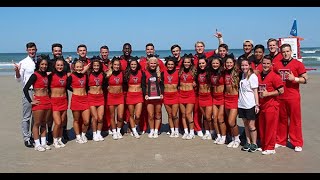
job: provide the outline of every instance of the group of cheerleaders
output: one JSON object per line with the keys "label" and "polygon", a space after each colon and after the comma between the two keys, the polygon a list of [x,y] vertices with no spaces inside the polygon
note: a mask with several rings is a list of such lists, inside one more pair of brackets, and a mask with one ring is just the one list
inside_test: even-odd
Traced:
{"label": "group of cheerleaders", "polygon": [[[204,140],[210,140],[214,139],[214,143],[220,145],[226,144],[230,148],[238,148],[241,142],[237,124],[239,83],[241,78],[239,64],[233,55],[228,54],[228,45],[220,44],[218,49],[214,51],[197,53],[195,55],[187,54],[180,56],[181,49],[180,45],[172,45],[171,50],[173,56],[165,57],[165,63],[153,54],[147,54],[146,58],[126,57],[115,57],[111,60],[105,61],[99,57],[87,58],[81,58],[72,65],[73,72],[68,76],[64,70],[64,58],[57,58],[53,64],[53,72],[47,73],[49,57],[43,55],[38,59],[35,71],[24,88],[25,94],[32,106],[34,120],[33,133],[36,144],[34,148],[38,151],[50,150],[50,145],[39,143],[39,127],[41,140],[46,137],[46,115],[51,109],[54,122],[53,135],[53,147],[58,148],[65,147],[62,138],[62,126],[67,118],[68,100],[68,90],[72,92],[70,107],[73,115],[73,126],[77,143],[82,144],[88,141],[86,134],[90,126],[93,133],[93,141],[104,141],[101,131],[108,130],[114,140],[123,139],[123,134],[121,130],[126,122],[132,136],[137,138],[149,128],[148,138],[158,138],[162,120],[162,103],[167,111],[170,130],[169,138],[178,138],[181,132],[183,139],[190,140],[195,138],[195,132]],[[264,56],[264,48],[261,44],[254,47],[254,55],[256,59],[261,59],[261,64],[252,67],[263,72],[262,61],[266,60],[270,65],[271,59]],[[31,99],[27,91],[32,84],[35,96]],[[204,49],[204,42],[196,42],[195,49]],[[250,132],[247,134],[248,124],[245,124],[247,138],[250,142]],[[248,58],[244,58],[241,63],[251,63]],[[152,43],[146,45],[146,50],[154,47]],[[268,145],[262,143],[262,149],[266,150]],[[231,137],[229,143],[226,137],[228,133]],[[183,132],[178,131],[183,128]]]}

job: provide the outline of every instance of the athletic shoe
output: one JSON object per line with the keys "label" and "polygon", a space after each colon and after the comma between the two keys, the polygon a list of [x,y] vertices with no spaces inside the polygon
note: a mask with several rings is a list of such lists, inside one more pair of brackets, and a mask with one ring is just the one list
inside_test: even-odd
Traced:
{"label": "athletic shoe", "polygon": [[[76,142],[80,144],[84,144],[85,143],[82,138],[80,138],[78,139],[77,137]],[[60,146],[60,145],[59,144],[59,146]]]}
{"label": "athletic shoe", "polygon": [[226,146],[229,148],[233,147],[233,146],[235,142],[236,141],[232,141]]}
{"label": "athletic shoe", "polygon": [[185,138],[188,140],[194,139],[195,137],[195,135],[193,134],[187,134],[189,135]]}
{"label": "athletic shoe", "polygon": [[158,138],[159,137],[158,133],[154,133],[153,136],[153,138]]}
{"label": "athletic shoe", "polygon": [[155,133],[151,132],[153,133],[150,132],[148,135],[149,138],[153,138],[154,135],[153,134]]}
{"label": "athletic shoe", "polygon": [[279,144],[275,144],[275,148],[283,147],[287,147],[286,146]]}
{"label": "athletic shoe", "polygon": [[187,139],[188,133],[184,133],[182,137],[182,139]]}
{"label": "athletic shoe", "polygon": [[249,151],[249,150],[251,146],[251,144],[247,143],[240,149],[243,151]]}
{"label": "athletic shoe", "polygon": [[[87,137],[85,135],[81,137],[83,138],[82,139],[84,143],[87,143],[88,141]],[[59,144],[60,144],[60,143],[59,142]]]}
{"label": "athletic shoe", "polygon": [[100,141],[104,141],[104,138],[100,135],[98,135],[98,140]]}
{"label": "athletic shoe", "polygon": [[200,137],[203,137],[204,136],[202,131],[197,131],[197,135]]}
{"label": "athletic shoe", "polygon": [[94,135],[96,136],[93,136],[93,141],[98,142],[100,141],[98,135]]}
{"label": "athletic shoe", "polygon": [[46,144],[47,145],[42,145],[43,148],[45,148],[45,150],[51,150],[51,147],[50,146]]}
{"label": "athletic shoe", "polygon": [[294,152],[301,152],[302,151],[302,147],[298,146],[296,146],[294,150],[296,151]]}
{"label": "athletic shoe", "polygon": [[226,140],[222,138],[220,138],[217,142],[218,145],[222,145],[225,144]]}
{"label": "athletic shoe", "polygon": [[169,137],[172,138],[176,137],[175,136],[175,132],[172,132]]}
{"label": "athletic shoe", "polygon": [[118,133],[114,133],[113,135],[112,133],[112,139],[114,140],[118,140]]}
{"label": "athletic shoe", "polygon": [[65,144],[63,143],[61,138],[58,139],[58,145],[59,143],[60,147],[65,147]]}
{"label": "athletic shoe", "polygon": [[24,142],[25,146],[29,148],[33,148],[34,147],[33,143],[29,140],[28,140]]}
{"label": "athletic shoe", "polygon": [[257,151],[258,147],[257,144],[251,144],[250,148],[248,152],[253,152]]}
{"label": "athletic shoe", "polygon": [[274,150],[264,150],[266,151],[262,151],[262,155],[271,155],[276,153],[276,151]]}
{"label": "athletic shoe", "polygon": [[200,139],[205,140],[212,140],[212,138],[211,134],[206,134]]}
{"label": "athletic shoe", "polygon": [[123,137],[121,133],[119,133],[121,132],[117,133],[118,139],[122,139]]}
{"label": "athletic shoe", "polygon": [[179,132],[175,132],[174,135],[175,138],[178,138],[179,136]]}
{"label": "athletic shoe", "polygon": [[47,151],[46,150],[46,149],[40,145],[39,145],[35,147],[35,150],[41,152]]}
{"label": "athletic shoe", "polygon": [[140,135],[136,132],[132,134],[134,135],[133,136],[138,139],[140,138]]}
{"label": "athletic shoe", "polygon": [[[53,145],[54,147],[58,149],[58,148],[62,148],[61,147],[58,142],[54,142]],[[76,141],[77,143],[77,140]]]}

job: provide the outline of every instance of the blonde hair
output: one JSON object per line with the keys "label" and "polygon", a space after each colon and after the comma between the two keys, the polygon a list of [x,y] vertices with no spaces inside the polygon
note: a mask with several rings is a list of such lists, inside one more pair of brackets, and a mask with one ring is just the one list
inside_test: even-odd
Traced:
{"label": "blonde hair", "polygon": [[110,64],[110,67],[106,73],[106,77],[108,78],[112,75],[113,69],[113,65],[115,61],[118,61],[119,63],[119,71],[121,71],[120,67],[121,69],[121,63],[119,59],[115,58],[113,58]]}
{"label": "blonde hair", "polygon": [[150,62],[151,60],[155,60],[156,64],[157,64],[156,71],[157,76],[160,82],[161,78],[161,72],[160,71],[158,59],[155,57],[150,57],[147,62],[146,68],[149,70],[150,68]]}

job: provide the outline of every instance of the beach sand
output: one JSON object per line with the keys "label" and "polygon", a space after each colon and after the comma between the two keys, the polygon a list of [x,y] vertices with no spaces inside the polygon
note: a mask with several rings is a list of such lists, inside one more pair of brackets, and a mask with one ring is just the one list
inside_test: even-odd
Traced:
{"label": "beach sand", "polygon": [[[213,141],[201,140],[198,136],[193,140],[184,140],[180,138],[170,138],[163,132],[158,139],[149,139],[145,133],[140,139],[136,139],[130,136],[125,136],[122,140],[113,141],[111,136],[107,136],[103,142],[95,142],[91,140],[85,144],[78,144],[73,140],[68,142],[65,148],[54,149],[44,152],[38,152],[31,148],[26,148],[23,142],[21,132],[21,104],[22,88],[20,84],[16,82],[13,76],[0,76],[1,87],[0,88],[0,102],[1,106],[0,111],[1,118],[0,134],[1,140],[0,147],[1,151],[0,156],[0,172],[89,172],[159,172],[163,173],[176,172],[188,173],[197,172],[206,172],[210,173],[227,172],[271,172],[319,172],[320,168],[320,140],[319,131],[320,123],[319,119],[320,115],[319,107],[320,97],[318,94],[320,89],[320,74],[309,74],[310,78],[307,85],[301,85],[304,142],[303,151],[298,153],[289,147],[276,149],[276,155],[261,155],[261,152],[250,153],[241,151],[240,147],[236,149],[226,147],[226,145],[214,145]],[[68,110],[68,129],[72,129],[72,115],[70,110]],[[166,113],[163,108],[163,123],[167,123]],[[242,120],[238,119],[239,126],[243,127]]]}

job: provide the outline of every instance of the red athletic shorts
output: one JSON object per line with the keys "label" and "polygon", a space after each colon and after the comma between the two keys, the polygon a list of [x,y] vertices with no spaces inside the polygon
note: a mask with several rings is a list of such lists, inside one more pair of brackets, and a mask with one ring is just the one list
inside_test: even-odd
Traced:
{"label": "red athletic shorts", "polygon": [[94,94],[88,93],[88,100],[89,106],[104,106],[104,94]]}
{"label": "red athletic shorts", "polygon": [[194,90],[186,91],[180,90],[179,103],[182,104],[195,104],[195,94]]}
{"label": "red athletic shorts", "polygon": [[199,97],[198,99],[200,108],[201,107],[211,106],[213,105],[212,101],[212,97],[210,92],[206,93],[199,93]]}
{"label": "red athletic shorts", "polygon": [[60,97],[51,97],[52,112],[53,111],[64,111],[68,109],[68,103],[67,96],[64,96]]}
{"label": "red athletic shorts", "polygon": [[37,110],[47,110],[51,109],[51,104],[49,96],[34,96],[33,100],[37,100],[39,101],[39,105],[32,105],[32,111]]}
{"label": "red athletic shorts", "polygon": [[224,94],[225,105],[225,109],[238,109],[238,95],[232,95]]}
{"label": "red athletic shorts", "polygon": [[107,105],[115,105],[124,104],[124,94],[122,93],[108,93],[107,98]]}
{"label": "red athletic shorts", "polygon": [[224,93],[214,93],[213,96],[213,105],[224,105],[224,100],[225,102],[224,97]]}
{"label": "red athletic shorts", "polygon": [[135,105],[139,103],[143,103],[143,95],[142,91],[138,92],[127,92],[126,99],[126,104],[129,105]]}
{"label": "red athletic shorts", "polygon": [[179,95],[178,91],[174,92],[164,92],[164,96],[163,103],[167,105],[179,104]]}
{"label": "red athletic shorts", "polygon": [[70,109],[73,110],[77,111],[81,111],[84,110],[89,109],[88,98],[88,96],[86,95],[83,96],[77,95],[72,94],[71,101]]}

